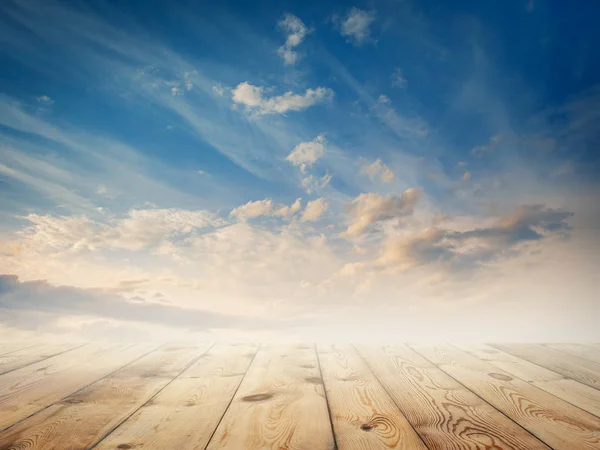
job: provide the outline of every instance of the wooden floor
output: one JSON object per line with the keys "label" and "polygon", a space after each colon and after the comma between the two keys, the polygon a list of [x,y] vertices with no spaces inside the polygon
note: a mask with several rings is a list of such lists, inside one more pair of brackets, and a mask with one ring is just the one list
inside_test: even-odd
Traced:
{"label": "wooden floor", "polygon": [[272,449],[363,449],[550,449],[573,450],[600,449],[600,344],[566,344],[388,345],[383,346],[341,345],[274,345],[224,344],[188,346],[136,344],[132,345],[0,343],[0,450],[9,449]]}

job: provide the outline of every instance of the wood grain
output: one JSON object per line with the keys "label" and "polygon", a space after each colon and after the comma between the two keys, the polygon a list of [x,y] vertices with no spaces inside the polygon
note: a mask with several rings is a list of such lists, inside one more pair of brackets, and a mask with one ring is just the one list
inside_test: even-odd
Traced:
{"label": "wood grain", "polygon": [[594,388],[600,389],[600,364],[563,352],[539,345],[531,344],[490,344],[494,347],[522,358],[556,372]]}
{"label": "wood grain", "polygon": [[81,388],[101,378],[155,348],[155,346],[123,344],[107,346],[88,345],[57,356],[48,360],[42,361],[0,376],[0,431],[50,405]]}
{"label": "wood grain", "polygon": [[116,427],[120,422],[130,415],[203,353],[208,347],[181,347],[165,346],[141,358],[97,382],[67,397],[12,427],[0,436],[0,450],[25,448],[33,450],[78,449],[87,449]]}
{"label": "wood grain", "polygon": [[308,450],[323,450],[334,449],[334,441],[315,349],[312,345],[297,345],[295,346],[275,346],[261,347],[258,352],[230,406],[224,416],[208,446],[207,450],[224,449],[249,450],[267,449]]}
{"label": "wood grain", "polygon": [[359,351],[399,408],[420,435],[431,450],[500,449],[506,450],[549,449],[548,447],[441,370],[405,345],[394,346],[359,346]]}
{"label": "wood grain", "polygon": [[543,441],[556,450],[573,450],[573,443],[577,441],[577,448],[581,450],[600,449],[600,419],[494,366],[450,345],[429,346],[425,345],[412,345],[411,347],[451,376]]}
{"label": "wood grain", "polygon": [[257,346],[249,345],[217,345],[191,366],[147,404],[146,404],[95,447],[96,450],[102,450],[126,448],[197,450],[203,450],[206,446],[241,382],[257,350]]}
{"label": "wood grain", "polygon": [[421,439],[367,366],[354,347],[346,346],[320,345],[317,350],[331,415],[333,428],[339,450],[402,449],[426,450],[427,448]]}
{"label": "wood grain", "polygon": [[582,409],[600,418],[600,391],[545,368],[485,344],[463,344],[455,346],[509,373]]}
{"label": "wood grain", "polygon": [[0,357],[0,375],[20,368],[39,361],[47,359],[73,349],[83,346],[85,344],[44,344],[34,345],[20,350],[14,351]]}

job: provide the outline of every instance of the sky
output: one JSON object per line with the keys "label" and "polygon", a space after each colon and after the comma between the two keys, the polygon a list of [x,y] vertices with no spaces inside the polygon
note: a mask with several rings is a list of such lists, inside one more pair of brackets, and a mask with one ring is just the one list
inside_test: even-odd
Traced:
{"label": "sky", "polygon": [[4,0],[0,10],[0,338],[271,341],[520,341],[525,342],[598,341],[600,242],[600,3],[594,1],[510,0],[500,2],[409,0],[339,2],[291,1],[236,2],[99,0]]}

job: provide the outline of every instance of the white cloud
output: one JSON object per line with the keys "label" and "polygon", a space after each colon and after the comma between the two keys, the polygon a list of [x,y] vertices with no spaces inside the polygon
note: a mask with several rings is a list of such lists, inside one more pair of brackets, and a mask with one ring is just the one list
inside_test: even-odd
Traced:
{"label": "white cloud", "polygon": [[308,202],[306,206],[302,215],[302,221],[306,221],[311,222],[318,221],[324,212],[328,209],[329,205],[327,201],[323,197],[315,200]]}
{"label": "white cloud", "polygon": [[307,89],[304,94],[294,94],[290,91],[282,95],[267,98],[263,96],[264,88],[252,85],[247,82],[241,82],[237,87],[232,90],[232,98],[234,103],[246,106],[247,110],[259,115],[272,114],[283,114],[289,111],[299,111],[332,98],[333,94],[332,90],[327,88],[319,87],[315,89]]}
{"label": "white cloud", "polygon": [[274,205],[271,199],[267,199],[256,201],[251,201],[230,211],[230,216],[234,216],[243,221],[261,216],[271,216],[287,218],[291,217],[301,209],[301,198],[298,198],[291,206],[283,205]]}
{"label": "white cloud", "polygon": [[402,88],[406,87],[407,81],[403,74],[402,70],[400,68],[396,68],[391,77],[391,83],[393,87],[397,87]]}
{"label": "white cloud", "polygon": [[310,195],[317,191],[326,187],[330,183],[332,176],[327,172],[323,177],[319,178],[312,175],[312,174],[302,179],[301,184],[302,188]]}
{"label": "white cloud", "polygon": [[36,98],[36,99],[38,102],[48,106],[50,106],[55,103],[54,102],[50,97],[46,95],[43,95]]}
{"label": "white cloud", "polygon": [[391,100],[387,96],[382,94],[382,95],[379,96],[378,101],[379,103],[386,104],[390,104],[391,102]]}
{"label": "white cloud", "polygon": [[277,25],[288,34],[285,44],[278,49],[278,53],[283,59],[285,65],[293,65],[299,60],[300,56],[294,49],[296,47],[303,41],[305,37],[310,31],[299,18],[291,14],[285,14],[283,19]]}
{"label": "white cloud", "polygon": [[183,94],[183,93],[182,89],[178,86],[172,86],[171,89],[171,94],[174,96],[178,96]]}
{"label": "white cloud", "polygon": [[339,20],[340,33],[348,39],[348,41],[360,45],[370,39],[370,26],[375,19],[374,13],[364,11],[357,8],[353,7],[345,18]]}
{"label": "white cloud", "polygon": [[98,222],[83,216],[56,216],[31,214],[24,217],[30,224],[19,232],[22,247],[35,252],[43,252],[49,249],[60,252],[73,252],[103,248],[138,250],[148,247],[158,247],[166,241],[173,238],[192,234],[204,228],[222,225],[224,221],[211,212],[200,210],[172,209],[138,209],[130,210],[125,217],[112,219],[107,222]]}
{"label": "white cloud", "polygon": [[302,173],[305,173],[306,169],[311,166],[320,158],[324,155],[326,140],[323,135],[319,135],[309,142],[303,142],[297,145],[286,158],[291,164],[298,167],[299,166]]}
{"label": "white cloud", "polygon": [[369,226],[379,222],[412,214],[416,205],[419,201],[422,195],[420,190],[415,188],[409,188],[399,196],[385,195],[374,193],[361,194],[351,202],[348,208],[348,213],[351,219],[347,229],[341,236],[348,237],[355,237],[364,233]]}
{"label": "white cloud", "polygon": [[236,217],[241,220],[244,220],[261,216],[266,216],[271,214],[273,208],[272,199],[265,199],[263,200],[255,201],[251,201],[245,204],[234,209],[230,213],[230,215]]}
{"label": "white cloud", "polygon": [[362,167],[361,172],[365,173],[373,181],[378,178],[381,181],[385,183],[391,183],[395,178],[395,176],[391,169],[378,158],[378,159],[371,164]]}
{"label": "white cloud", "polygon": [[472,176],[470,172],[469,171],[465,171],[463,175],[463,180],[467,181],[471,180]]}
{"label": "white cloud", "polygon": [[301,208],[301,198],[298,198],[293,204],[289,206],[285,205],[281,206],[273,211],[274,216],[284,217],[288,217],[292,216],[298,212]]}

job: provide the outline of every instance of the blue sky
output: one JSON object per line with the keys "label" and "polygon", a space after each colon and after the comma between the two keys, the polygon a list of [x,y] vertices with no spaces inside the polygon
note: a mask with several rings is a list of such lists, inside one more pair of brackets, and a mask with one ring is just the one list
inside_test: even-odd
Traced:
{"label": "blue sky", "polygon": [[[0,8],[0,148],[0,274],[0,306],[5,312],[4,332],[105,335],[105,330],[136,329],[141,335],[172,334],[174,328],[201,336],[270,337],[353,336],[354,321],[365,320],[363,339],[373,338],[390,317],[404,317],[407,326],[398,339],[453,336],[459,339],[506,338],[506,325],[535,320],[539,325],[516,339],[594,338],[590,316],[598,312],[593,271],[597,264],[600,82],[600,32],[595,25],[600,6],[590,0],[575,7],[556,1],[457,2],[411,1],[340,3],[304,2],[144,2],[31,1],[5,1]],[[186,317],[205,314],[203,326],[192,327]],[[473,325],[493,316],[495,321],[482,329]],[[99,304],[113,305],[116,314],[105,314]],[[337,324],[338,311],[345,311],[346,325]]]}

